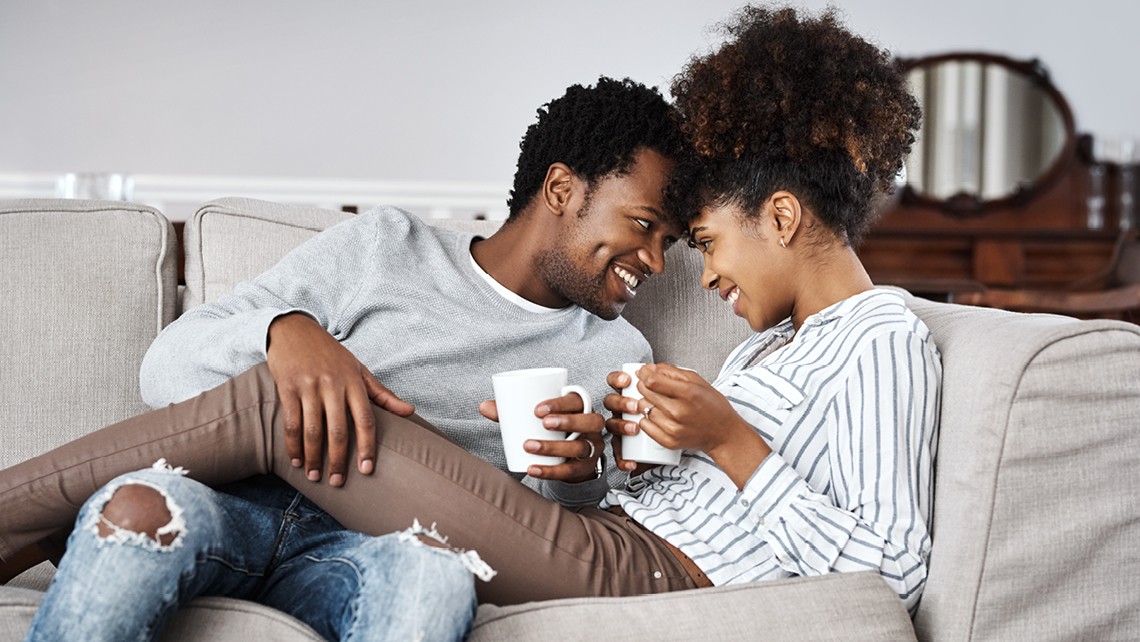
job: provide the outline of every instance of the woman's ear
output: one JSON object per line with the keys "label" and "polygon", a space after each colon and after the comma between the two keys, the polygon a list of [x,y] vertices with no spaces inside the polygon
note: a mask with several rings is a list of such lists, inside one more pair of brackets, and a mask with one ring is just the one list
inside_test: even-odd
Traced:
{"label": "woman's ear", "polygon": [[778,241],[783,248],[791,244],[801,224],[803,212],[798,198],[792,193],[782,190],[774,193],[769,200],[772,209],[775,231],[778,237]]}
{"label": "woman's ear", "polygon": [[557,162],[549,166],[548,171],[541,188],[541,196],[543,204],[552,213],[560,216],[566,211],[572,199],[575,176],[574,172],[565,163]]}

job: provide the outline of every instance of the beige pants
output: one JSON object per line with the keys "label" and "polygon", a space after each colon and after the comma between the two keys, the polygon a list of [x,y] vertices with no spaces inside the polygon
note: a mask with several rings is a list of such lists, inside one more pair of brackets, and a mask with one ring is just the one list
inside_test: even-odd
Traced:
{"label": "beige pants", "polygon": [[192,478],[215,486],[258,474],[275,473],[319,505],[348,528],[376,535],[407,529],[415,519],[426,526],[435,525],[454,547],[475,550],[498,573],[489,583],[477,582],[480,602],[507,604],[564,597],[647,594],[692,588],[696,585],[665,543],[627,518],[592,508],[573,513],[544,498],[435,431],[377,408],[378,453],[374,475],[349,474],[342,489],[306,480],[303,469],[290,467],[283,440],[283,415],[268,367],[261,365],[196,398],[120,422],[0,472],[0,557],[9,558],[16,550],[71,526],[81,505],[103,485],[120,474],[151,465],[160,458],[187,469]]}

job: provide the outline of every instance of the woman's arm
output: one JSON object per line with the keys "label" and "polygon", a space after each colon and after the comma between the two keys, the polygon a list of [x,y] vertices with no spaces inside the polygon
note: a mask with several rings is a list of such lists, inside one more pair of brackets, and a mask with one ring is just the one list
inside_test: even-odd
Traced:
{"label": "woman's arm", "polygon": [[793,464],[776,452],[765,459],[741,492],[742,497],[765,509],[751,513],[753,531],[764,534],[782,568],[797,575],[818,575],[835,571],[877,570],[910,609],[916,606],[926,579],[926,564],[930,548],[929,521],[931,514],[933,469],[941,372],[939,357],[933,345],[911,332],[894,332],[870,340],[847,371],[845,384],[831,400],[816,399],[815,403],[826,403],[827,450],[816,464],[830,467],[830,482],[819,494],[811,489]]}

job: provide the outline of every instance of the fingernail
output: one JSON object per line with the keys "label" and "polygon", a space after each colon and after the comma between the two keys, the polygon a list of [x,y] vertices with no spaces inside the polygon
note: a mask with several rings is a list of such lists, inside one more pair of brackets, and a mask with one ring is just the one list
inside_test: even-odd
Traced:
{"label": "fingernail", "polygon": [[537,477],[541,474],[541,469],[537,466],[528,467],[527,474],[533,477]]}
{"label": "fingernail", "polygon": [[639,405],[637,401],[627,402],[626,411],[632,414],[637,414],[639,411],[638,405]]}
{"label": "fingernail", "polygon": [[552,416],[548,416],[543,419],[543,426],[546,428],[559,428],[562,424],[562,419],[558,417]]}
{"label": "fingernail", "polygon": [[524,443],[524,450],[531,453],[539,451],[540,446],[539,442],[535,440],[526,440]]}
{"label": "fingernail", "polygon": [[550,413],[550,407],[545,404],[541,404],[535,408],[535,414],[541,416]]}
{"label": "fingernail", "polygon": [[374,469],[374,462],[370,459],[366,459],[361,462],[359,469],[361,473],[367,475],[372,473]]}
{"label": "fingernail", "polygon": [[307,476],[309,481],[320,481],[320,471],[314,469],[308,471]]}
{"label": "fingernail", "polygon": [[291,465],[295,468],[300,468],[302,465],[302,460],[298,458],[295,458],[291,459]]}
{"label": "fingernail", "polygon": [[341,486],[344,481],[344,475],[339,473],[335,473],[330,476],[329,482],[331,486]]}
{"label": "fingernail", "polygon": [[622,463],[622,468],[628,471],[632,471],[636,469],[636,462],[626,461]]}
{"label": "fingernail", "polygon": [[625,424],[625,434],[630,436],[637,435],[639,431],[639,428],[637,424],[632,422]]}

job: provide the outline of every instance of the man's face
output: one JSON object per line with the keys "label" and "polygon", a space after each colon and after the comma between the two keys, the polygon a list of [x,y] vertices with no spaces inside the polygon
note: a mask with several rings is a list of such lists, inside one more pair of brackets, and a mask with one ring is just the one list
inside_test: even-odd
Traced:
{"label": "man's face", "polygon": [[663,197],[672,163],[655,151],[644,149],[635,154],[635,161],[627,174],[613,175],[596,180],[581,206],[575,212],[566,212],[562,234],[552,241],[550,250],[540,257],[536,265],[538,275],[550,289],[569,301],[606,320],[615,319],[650,274],[664,272],[664,251],[679,238],[679,230],[666,219],[663,210]]}

